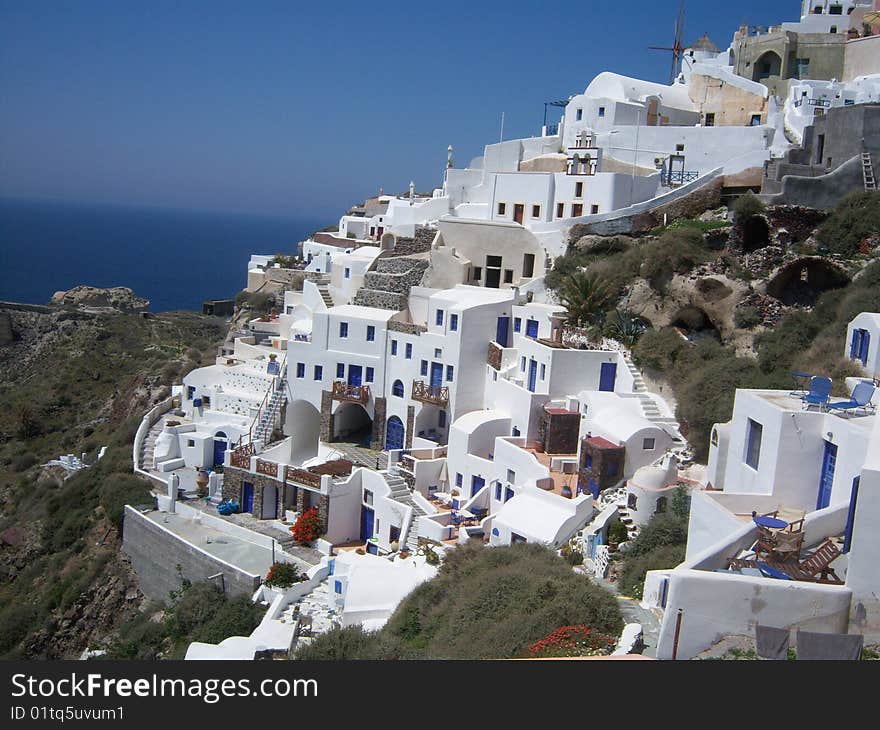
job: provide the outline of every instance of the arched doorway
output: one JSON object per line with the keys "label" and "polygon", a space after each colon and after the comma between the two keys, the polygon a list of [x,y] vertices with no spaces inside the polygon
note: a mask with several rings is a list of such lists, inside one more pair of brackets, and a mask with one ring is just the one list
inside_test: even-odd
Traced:
{"label": "arched doorway", "polygon": [[806,257],[796,260],[782,267],[770,280],[767,285],[767,294],[789,306],[813,306],[820,294],[828,290],[846,286],[850,280],[848,273],[843,269],[835,264],[822,258]]}
{"label": "arched doorway", "polygon": [[228,439],[226,433],[222,431],[218,431],[214,436],[213,443],[213,466],[223,466],[225,458],[225,453],[228,447]]}
{"label": "arched doorway", "polygon": [[750,253],[769,245],[770,230],[766,220],[761,215],[755,215],[748,219],[743,226],[742,245],[744,253]]}
{"label": "arched doorway", "polygon": [[391,450],[403,448],[404,442],[405,430],[404,425],[400,418],[396,416],[392,416],[387,420],[386,429],[386,433],[385,450]]}
{"label": "arched doorway", "polygon": [[721,341],[721,336],[718,329],[705,311],[695,306],[687,306],[678,311],[671,322],[671,326],[679,329],[691,342],[708,337]]}
{"label": "arched doorway", "polygon": [[358,444],[369,448],[372,434],[372,420],[364,407],[358,403],[348,402],[343,402],[335,412],[333,422],[332,440],[336,442],[342,441]]}
{"label": "arched doorway", "polygon": [[767,51],[758,58],[753,65],[753,80],[759,82],[764,79],[774,76],[781,76],[782,58],[774,51]]}

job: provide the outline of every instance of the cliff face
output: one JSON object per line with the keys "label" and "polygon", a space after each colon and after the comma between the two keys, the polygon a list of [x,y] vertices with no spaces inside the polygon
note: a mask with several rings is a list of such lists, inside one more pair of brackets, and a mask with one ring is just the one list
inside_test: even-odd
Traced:
{"label": "cliff face", "polygon": [[[126,557],[119,552],[122,503],[145,501],[150,487],[131,472],[131,440],[143,411],[169,394],[169,389],[188,369],[212,362],[227,326],[223,320],[182,312],[145,316],[138,312],[148,303],[124,288],[99,293],[79,288],[80,294],[48,307],[0,304],[0,657],[45,658],[77,658],[84,649],[102,645],[121,623],[135,616],[145,603]],[[63,454],[85,455],[86,468],[69,475],[61,468],[42,465]],[[108,452],[97,462],[97,451],[106,444]]]}

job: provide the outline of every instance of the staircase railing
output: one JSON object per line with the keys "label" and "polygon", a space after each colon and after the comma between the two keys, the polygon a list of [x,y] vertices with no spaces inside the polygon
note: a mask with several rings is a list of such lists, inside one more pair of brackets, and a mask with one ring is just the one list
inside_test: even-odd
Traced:
{"label": "staircase railing", "polygon": [[[266,391],[254,417],[251,422],[248,433],[248,443],[252,444],[254,439],[255,432],[258,427],[271,399],[272,394],[279,389],[279,383],[286,382],[287,362],[286,364],[287,353],[285,351],[279,364],[278,374],[274,375],[271,382]],[[235,450],[242,448],[243,444],[243,435],[239,440]]]}

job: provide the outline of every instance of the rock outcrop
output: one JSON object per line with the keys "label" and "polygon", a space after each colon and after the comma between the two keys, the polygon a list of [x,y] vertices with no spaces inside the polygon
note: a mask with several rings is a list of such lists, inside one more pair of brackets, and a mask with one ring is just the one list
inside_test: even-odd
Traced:
{"label": "rock outcrop", "polygon": [[150,304],[149,300],[139,297],[129,287],[121,287],[101,288],[84,285],[80,285],[66,291],[58,291],[51,297],[50,305],[110,309],[126,312],[133,312],[146,311]]}

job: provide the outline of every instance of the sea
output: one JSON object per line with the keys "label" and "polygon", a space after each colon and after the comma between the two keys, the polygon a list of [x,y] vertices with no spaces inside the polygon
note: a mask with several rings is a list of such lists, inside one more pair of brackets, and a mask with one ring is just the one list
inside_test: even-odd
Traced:
{"label": "sea", "polygon": [[150,301],[150,311],[201,310],[203,300],[230,299],[247,285],[247,264],[251,254],[295,254],[298,243],[329,223],[328,219],[272,216],[129,207],[113,205],[0,199],[0,301],[46,304],[54,293],[82,284],[100,287],[124,286]]}

